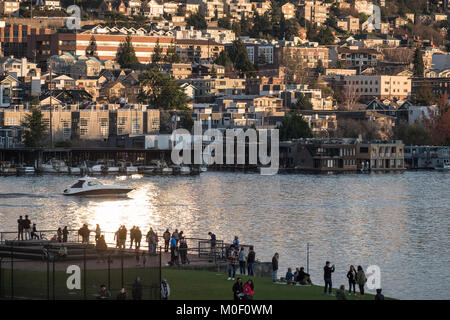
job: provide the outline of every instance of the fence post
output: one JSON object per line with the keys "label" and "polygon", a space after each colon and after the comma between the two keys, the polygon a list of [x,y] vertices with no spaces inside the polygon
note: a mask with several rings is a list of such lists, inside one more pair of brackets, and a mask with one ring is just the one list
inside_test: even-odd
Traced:
{"label": "fence post", "polygon": [[125,287],[124,286],[124,264],[123,249],[121,249],[121,277],[121,288]]}
{"label": "fence post", "polygon": [[52,274],[52,299],[55,300],[55,256],[53,257]]}
{"label": "fence post", "polygon": [[4,259],[0,257],[0,299],[3,295],[3,289],[2,291],[3,287],[2,274],[2,259]]}
{"label": "fence post", "polygon": [[87,278],[86,280],[87,276],[86,257],[86,244],[83,249],[83,286],[84,296],[84,300],[87,300]]}
{"label": "fence post", "polygon": [[50,253],[47,248],[47,279],[47,300],[50,300],[50,277],[49,273],[50,273],[49,263],[50,257]]}
{"label": "fence post", "polygon": [[159,280],[158,284],[156,288],[158,291],[158,292],[156,296],[159,297],[159,300],[162,300],[161,294],[161,290],[162,274],[162,250],[160,246],[159,264]]}
{"label": "fence post", "polygon": [[111,259],[110,254],[107,259],[108,259],[108,290],[111,291],[111,284],[110,269],[110,265]]}
{"label": "fence post", "polygon": [[309,275],[309,243],[307,243],[307,272]]}
{"label": "fence post", "polygon": [[11,271],[10,275],[11,279],[11,299],[14,299],[14,257],[13,246],[11,243]]}

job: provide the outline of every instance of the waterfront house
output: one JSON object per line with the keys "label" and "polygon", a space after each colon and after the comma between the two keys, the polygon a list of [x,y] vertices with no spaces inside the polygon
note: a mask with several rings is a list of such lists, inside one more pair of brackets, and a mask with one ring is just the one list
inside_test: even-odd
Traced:
{"label": "waterfront house", "polygon": [[432,169],[446,161],[450,162],[450,146],[405,146],[405,166],[410,169]]}
{"label": "waterfront house", "polygon": [[404,162],[404,144],[398,140],[393,142],[377,141],[363,143],[357,144],[357,151],[358,167],[362,169],[367,169],[373,171],[384,171],[401,170],[405,169]]}

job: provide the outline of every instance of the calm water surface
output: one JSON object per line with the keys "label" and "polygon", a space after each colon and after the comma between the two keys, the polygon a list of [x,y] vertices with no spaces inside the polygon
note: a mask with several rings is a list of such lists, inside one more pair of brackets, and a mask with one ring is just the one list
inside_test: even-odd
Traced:
{"label": "calm water surface", "polygon": [[262,261],[269,261],[276,250],[280,255],[280,272],[283,276],[287,267],[306,266],[306,242],[311,243],[310,266],[312,281],[322,285],[322,268],[326,259],[337,265],[332,285],[347,284],[346,273],[350,264],[366,266],[374,264],[381,268],[383,293],[388,296],[406,299],[450,299],[450,186],[450,173],[425,171],[399,174],[343,175],[290,175],[262,176],[257,174],[223,173],[208,172],[196,177],[145,177],[137,176],[125,178],[101,177],[101,181],[136,187],[127,199],[86,199],[61,196],[62,190],[72,184],[76,178],[66,176],[0,177],[0,230],[16,230],[17,216],[28,214],[41,230],[67,225],[71,228],[77,228],[84,222],[93,227],[98,222],[104,230],[114,231],[121,223],[127,226],[138,225],[146,232],[150,226],[160,231],[166,228],[183,230],[187,236],[207,238],[208,231],[214,231],[218,238],[230,242],[237,234],[242,243],[254,244],[257,256]]}

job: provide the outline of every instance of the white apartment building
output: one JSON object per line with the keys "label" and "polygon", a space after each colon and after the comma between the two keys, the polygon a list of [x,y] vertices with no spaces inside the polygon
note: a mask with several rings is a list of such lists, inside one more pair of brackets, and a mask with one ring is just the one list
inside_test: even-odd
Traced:
{"label": "white apartment building", "polygon": [[349,90],[358,96],[365,97],[375,97],[381,99],[407,99],[411,94],[412,85],[411,78],[404,76],[371,75],[356,75],[354,76],[348,76],[342,77],[344,89]]}

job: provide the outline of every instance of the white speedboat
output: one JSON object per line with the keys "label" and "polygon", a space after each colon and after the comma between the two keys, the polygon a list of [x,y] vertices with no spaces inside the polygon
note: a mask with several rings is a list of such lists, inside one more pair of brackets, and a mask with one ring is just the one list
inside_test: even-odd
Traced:
{"label": "white speedboat", "polygon": [[69,170],[70,174],[75,175],[79,175],[81,174],[81,170],[83,170],[79,167],[69,167]]}
{"label": "white speedboat", "polygon": [[39,172],[40,171],[44,173],[69,173],[69,169],[65,162],[62,160],[55,159],[51,159],[46,163],[42,164],[39,168]]}
{"label": "white speedboat", "polygon": [[104,185],[98,180],[95,178],[85,177],[80,179],[73,185],[69,188],[64,190],[63,194],[69,196],[110,196],[125,195],[133,190],[133,188],[126,187],[114,185]]}

